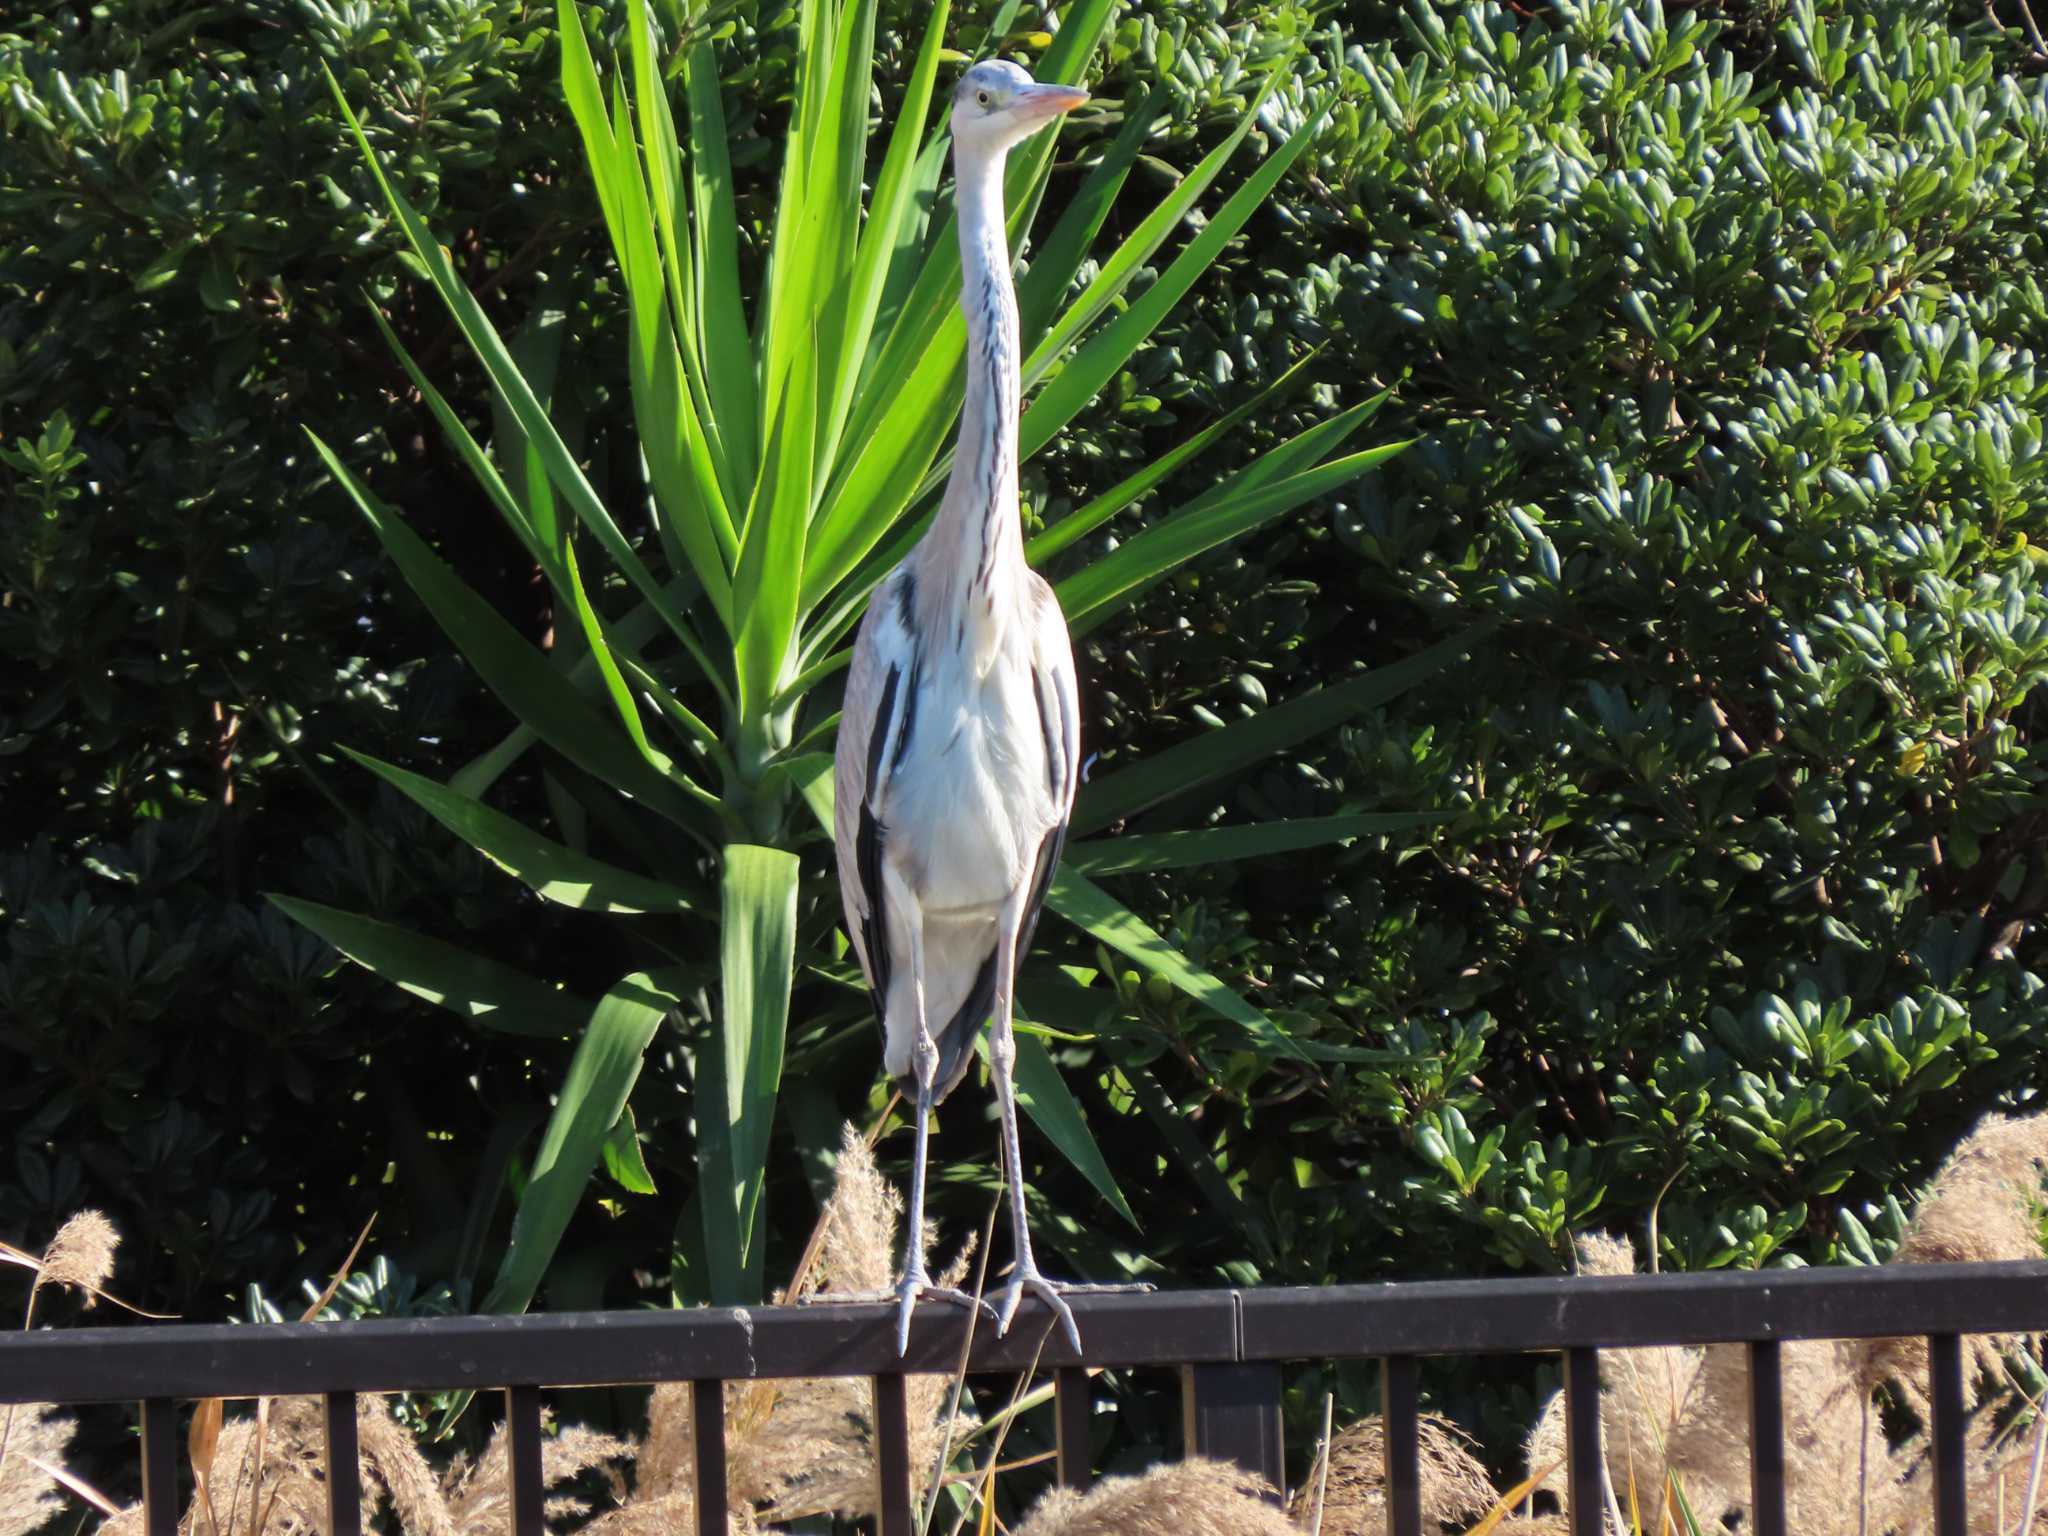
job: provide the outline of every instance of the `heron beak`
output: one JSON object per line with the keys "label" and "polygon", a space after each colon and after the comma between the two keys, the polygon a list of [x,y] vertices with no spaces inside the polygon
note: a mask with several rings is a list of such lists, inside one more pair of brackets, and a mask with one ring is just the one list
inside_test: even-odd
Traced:
{"label": "heron beak", "polygon": [[1072,111],[1090,100],[1090,92],[1070,86],[1047,84],[1035,84],[1018,93],[1012,100],[1011,109],[1019,116],[1031,122],[1046,122],[1061,114]]}

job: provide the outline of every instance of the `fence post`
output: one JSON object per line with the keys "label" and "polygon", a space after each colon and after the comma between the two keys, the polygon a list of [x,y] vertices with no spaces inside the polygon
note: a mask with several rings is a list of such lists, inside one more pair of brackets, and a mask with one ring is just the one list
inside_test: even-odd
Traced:
{"label": "fence post", "polygon": [[1057,1478],[1059,1485],[1078,1491],[1086,1491],[1092,1480],[1090,1426],[1092,1400],[1089,1374],[1084,1366],[1062,1366],[1055,1371]]}
{"label": "fence post", "polygon": [[1934,1525],[1936,1536],[1965,1536],[1967,1529],[1967,1476],[1963,1371],[1960,1336],[1949,1332],[1928,1337],[1932,1428]]}
{"label": "fence post", "polygon": [[1785,1501],[1785,1469],[1782,1357],[1778,1341],[1752,1341],[1748,1347],[1749,1371],[1749,1418],[1752,1496],[1751,1528],[1755,1536],[1787,1536]]}
{"label": "fence post", "polygon": [[542,1464],[540,1389],[535,1385],[515,1385],[505,1389],[507,1421],[508,1459],[512,1536],[546,1536],[544,1524],[544,1490]]}
{"label": "fence post", "polygon": [[1602,1444],[1598,1352],[1588,1348],[1569,1348],[1565,1352],[1565,1393],[1567,1510],[1572,1536],[1602,1536],[1607,1521],[1603,1491],[1604,1451]]}
{"label": "fence post", "polygon": [[355,1394],[348,1392],[327,1392],[323,1396],[329,1536],[361,1536],[361,1522],[357,1409]]}
{"label": "fence post", "polygon": [[168,1398],[151,1398],[141,1404],[142,1451],[142,1477],[146,1536],[176,1536],[182,1513],[176,1493],[178,1454],[175,1403]]}
{"label": "fence post", "polygon": [[1420,1536],[1423,1530],[1419,1462],[1419,1361],[1413,1356],[1388,1356],[1381,1360],[1383,1452],[1383,1471],[1390,1536]]}
{"label": "fence post", "polygon": [[873,1377],[879,1485],[879,1536],[911,1536],[915,1528],[915,1513],[912,1506],[906,1378],[902,1374],[892,1373]]}
{"label": "fence post", "polygon": [[1182,1389],[1186,1454],[1231,1461],[1267,1480],[1283,1503],[1286,1495],[1281,1412],[1281,1376],[1277,1364],[1258,1362],[1187,1365],[1182,1367]]}
{"label": "fence post", "polygon": [[726,1536],[729,1522],[723,1381],[715,1380],[694,1380],[690,1385],[698,1536]]}

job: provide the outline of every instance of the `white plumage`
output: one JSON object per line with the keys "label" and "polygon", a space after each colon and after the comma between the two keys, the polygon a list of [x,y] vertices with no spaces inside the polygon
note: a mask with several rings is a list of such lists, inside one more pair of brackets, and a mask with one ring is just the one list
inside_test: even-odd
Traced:
{"label": "white plumage", "polygon": [[1053,591],[1024,563],[1017,500],[1018,323],[1004,231],[1001,172],[1009,148],[1087,98],[1077,89],[1037,84],[1017,65],[989,61],[966,71],[955,92],[952,125],[967,331],[967,383],[954,467],[929,533],[875,591],[852,654],[836,757],[836,842],[847,929],[877,1002],[886,1066],[918,1110],[906,1264],[899,1294],[899,1350],[906,1347],[912,1306],[919,1297],[969,1298],[932,1288],[923,1267],[921,1235],[928,1113],[965,1076],[980,1029],[993,1018],[990,1056],[1003,1122],[1017,1260],[998,1321],[1005,1329],[1025,1293],[1037,1294],[1060,1318],[1077,1350],[1079,1333],[1058,1288],[1039,1274],[1029,1244],[1018,1168],[1012,1018],[1014,977],[1059,854],[1079,775],[1078,711],[1071,643]]}

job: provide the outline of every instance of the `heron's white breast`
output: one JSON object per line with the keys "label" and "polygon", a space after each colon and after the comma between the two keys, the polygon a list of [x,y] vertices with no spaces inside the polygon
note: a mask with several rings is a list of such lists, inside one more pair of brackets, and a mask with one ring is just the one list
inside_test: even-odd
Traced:
{"label": "heron's white breast", "polygon": [[1031,879],[1042,839],[1058,818],[1048,785],[1043,731],[1033,694],[1028,657],[1003,654],[982,678],[943,652],[928,659],[912,735],[890,780],[885,818],[890,830],[890,852],[929,914],[991,912]]}

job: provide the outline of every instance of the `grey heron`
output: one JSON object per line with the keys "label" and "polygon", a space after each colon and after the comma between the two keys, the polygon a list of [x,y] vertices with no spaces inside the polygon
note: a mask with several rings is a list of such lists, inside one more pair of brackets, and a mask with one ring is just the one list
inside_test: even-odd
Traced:
{"label": "grey heron", "polygon": [[1010,149],[1089,98],[1081,89],[1036,82],[1016,64],[988,60],[965,71],[954,92],[951,124],[967,338],[965,394],[954,461],[929,531],[874,592],[853,650],[836,753],[836,852],[847,930],[872,993],[883,1036],[885,1068],[916,1108],[915,1146],[904,1273],[897,1291],[899,1353],[906,1350],[911,1314],[920,1297],[973,1305],[973,1298],[931,1285],[921,1243],[930,1111],[965,1077],[984,1023],[993,1019],[988,1055],[999,1105],[1016,1262],[997,1319],[1005,1332],[1027,1292],[1051,1307],[1078,1352],[1079,1332],[1066,1300],[1035,1264],[1024,1206],[1014,1086],[1013,983],[1061,850],[1078,780],[1078,711],[1071,641],[1054,592],[1024,561],[1018,506],[1019,323],[1005,232],[1002,172]]}

